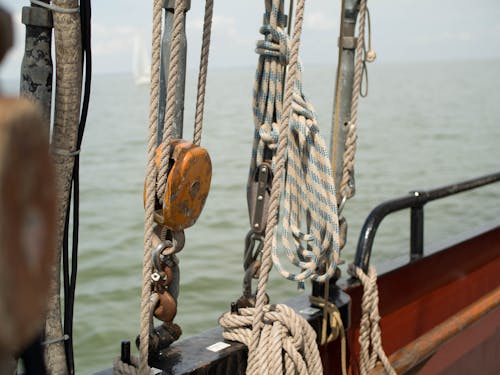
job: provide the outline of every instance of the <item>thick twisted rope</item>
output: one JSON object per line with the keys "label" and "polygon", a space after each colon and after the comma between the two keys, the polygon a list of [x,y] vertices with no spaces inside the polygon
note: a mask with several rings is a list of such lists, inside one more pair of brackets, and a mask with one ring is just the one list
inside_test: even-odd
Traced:
{"label": "thick twisted rope", "polygon": [[357,135],[358,107],[361,86],[362,82],[364,62],[364,47],[365,21],[367,10],[367,0],[361,0],[360,5],[358,27],[358,33],[356,49],[356,57],[351,105],[350,119],[347,124],[347,129],[345,149],[343,155],[343,167],[342,176],[340,184],[341,202],[349,198],[353,195],[353,190],[349,185],[353,175]]}
{"label": "thick twisted rope", "polygon": [[153,5],[153,15],[152,46],[150,101],[149,105],[148,158],[146,181],[145,223],[144,230],[143,277],[142,283],[141,306],[140,337],[140,374],[149,374],[151,371],[148,365],[149,343],[150,316],[151,278],[152,262],[151,255],[154,220],[155,190],[156,172],[155,163],[156,141],[156,135],[158,116],[159,90],[160,60],[161,36],[162,4],[162,0],[154,0]]}
{"label": "thick twisted rope", "polygon": [[[314,109],[302,92],[300,66],[297,60],[296,75],[292,82],[292,96],[291,103],[293,114],[290,120],[290,131],[284,129],[289,140],[286,149],[283,219],[279,247],[277,237],[273,246],[273,262],[280,273],[285,277],[291,280],[302,282],[308,278],[321,282],[331,277],[338,262],[338,224],[334,185],[331,168],[325,143],[319,132]],[[275,151],[278,140],[278,123],[284,123],[283,115],[282,92],[284,67],[290,59],[290,43],[284,28],[283,4],[279,1],[266,1],[266,11],[264,23],[260,30],[266,39],[258,42],[256,51],[260,56],[254,84],[254,96],[253,107],[255,132],[250,171],[250,183],[257,168],[265,158],[264,153],[265,148]],[[302,270],[295,274],[284,269],[279,258],[279,252],[283,249],[290,261]],[[320,274],[319,265],[329,262],[329,268]],[[292,72],[289,66],[289,78]]]}
{"label": "thick twisted rope", "polygon": [[266,37],[257,43],[256,53],[260,54],[254,82],[253,93],[253,113],[255,129],[250,170],[250,181],[256,168],[263,162],[266,148],[271,151],[276,149],[278,141],[277,125],[281,119],[282,112],[284,67],[289,61],[289,40],[284,28],[284,20],[283,7],[280,2],[265,0],[266,11],[264,17],[264,24],[259,31]]}
{"label": "thick twisted rope", "polygon": [[[304,177],[299,172],[292,172],[294,161],[301,170],[302,165],[310,161],[299,153],[312,151],[305,143],[316,141],[317,130],[310,127],[315,122],[310,120],[306,127],[297,117],[314,118],[310,113],[312,108],[305,100],[301,92],[298,56],[304,12],[305,0],[299,0],[297,5],[293,40],[291,44],[291,49],[282,25],[282,0],[267,0],[264,26],[260,30],[267,37],[257,45],[257,51],[260,55],[254,88],[254,119],[256,127],[250,172],[251,176],[265,156],[265,148],[275,151],[273,171],[274,175],[258,283],[255,308],[239,309],[239,314],[226,314],[220,319],[220,323],[225,329],[224,337],[245,343],[249,349],[247,374],[283,373],[318,374],[323,373],[316,343],[316,334],[305,320],[288,307],[281,305],[271,306],[267,305],[266,288],[270,270],[274,260],[278,269],[285,272],[279,264],[276,253],[278,237],[277,235],[281,193],[288,180],[289,186],[299,186],[290,180]],[[316,233],[304,235],[300,231],[299,216],[292,216],[288,223],[294,223],[293,234],[296,240],[311,241],[304,236],[312,237]],[[301,247],[299,255],[293,255],[300,263],[303,259],[319,262],[322,257],[318,249],[306,254]],[[290,60],[285,89],[285,98],[283,108],[281,91],[284,66]],[[292,201],[300,196],[285,188],[284,197]],[[295,137],[299,138],[300,145],[295,149],[288,150],[287,145],[294,142]],[[334,247],[320,236],[321,249]],[[314,174],[309,174],[311,186],[318,185],[318,181],[314,181]],[[313,168],[316,174],[322,167],[322,163],[317,163]],[[334,200],[333,181],[330,170],[329,183],[332,189]],[[306,199],[311,197],[311,192],[303,192]],[[288,278],[294,279],[295,275],[286,272]],[[300,275],[296,280],[305,280],[305,275]],[[309,269],[305,272],[312,277],[313,271]],[[319,280],[326,280],[328,276],[319,276]],[[316,212],[315,219],[321,215]],[[328,157],[325,163],[329,167]],[[323,150],[326,155],[323,142]]]}
{"label": "thick twisted rope", "polygon": [[374,267],[370,266],[367,274],[364,273],[362,269],[351,264],[348,271],[352,276],[358,278],[363,286],[362,309],[362,316],[360,325],[359,340],[361,349],[360,356],[360,369],[361,375],[367,375],[375,366],[379,358],[387,373],[391,375],[397,375],[392,367],[382,347],[381,332],[379,324],[380,318],[378,307],[379,300],[378,296],[377,279],[377,274]]}
{"label": "thick twisted rope", "polygon": [[168,77],[167,88],[167,94],[165,122],[163,132],[163,141],[162,139],[163,149],[161,155],[160,165],[158,169],[157,186],[157,192],[159,197],[163,197],[165,193],[169,160],[171,151],[171,142],[174,126],[176,102],[176,89],[180,59],[181,43],[181,34],[184,22],[185,0],[176,0],[174,8],[173,25]]}
{"label": "thick twisted rope", "polygon": [[[318,351],[315,339],[316,335],[312,327],[299,315],[291,308],[282,304],[276,305],[266,305],[264,309],[262,335],[260,339],[261,343],[255,356],[260,359],[258,372],[252,372],[250,365],[246,373],[295,374],[295,369],[300,374],[320,374],[322,370]],[[250,346],[252,338],[251,328],[255,312],[254,308],[239,309],[239,315],[228,313],[220,317],[219,324],[225,328],[224,337],[229,340],[238,341]],[[282,357],[286,358],[283,363]]]}
{"label": "thick twisted rope", "polygon": [[[279,122],[279,127],[278,146],[274,163],[275,163],[273,183],[269,206],[269,212],[262,259],[262,263],[258,282],[257,291],[255,312],[253,316],[251,338],[249,348],[249,355],[247,372],[251,374],[262,373],[266,369],[264,361],[264,355],[258,355],[264,348],[268,348],[265,344],[266,335],[262,335],[263,323],[266,300],[266,290],[269,274],[272,264],[271,252],[276,238],[275,233],[278,221],[280,198],[285,169],[286,148],[288,141],[288,122],[291,115],[293,91],[298,69],[298,58],[300,41],[304,12],[305,0],[299,0],[297,4],[295,25],[291,51],[290,56],[289,74],[286,81],[285,90],[285,98],[282,118]],[[312,372],[321,374],[321,362],[315,364],[320,368],[320,372]],[[289,361],[285,361],[286,368],[291,367]],[[277,9],[274,5],[274,13]],[[312,347],[317,349],[316,344]],[[271,17],[275,17],[272,12]]]}
{"label": "thick twisted rope", "polygon": [[[176,0],[175,4],[174,15],[173,37],[169,65],[170,70],[167,91],[168,96],[166,105],[165,128],[163,134],[163,140],[164,148],[158,172],[155,165],[157,124],[158,118],[160,67],[162,0],[153,0],[153,19],[152,42],[151,77],[149,120],[148,157],[146,184],[145,224],[144,237],[143,280],[141,303],[140,353],[139,370],[140,374],[150,374],[151,370],[148,365],[149,345],[149,333],[152,322],[152,312],[156,304],[157,296],[152,296],[151,281],[152,264],[151,253],[153,237],[155,197],[165,195],[168,162],[170,153],[170,142],[173,132],[175,109],[175,96],[178,72],[180,52],[180,38],[183,26],[184,0]],[[201,129],[209,51],[211,23],[213,11],[213,0],[207,0],[203,38],[202,54],[200,64],[200,75],[198,87],[197,112],[197,121],[195,127],[195,136],[199,145],[201,138]],[[125,365],[119,368],[125,369],[134,367]]]}
{"label": "thick twisted rope", "polygon": [[200,146],[201,140],[203,118],[204,104],[208,65],[209,50],[211,34],[211,28],[213,12],[213,0],[206,0],[205,9],[202,45],[200,59],[200,64],[198,81],[197,96],[196,109],[194,127],[193,143]]}

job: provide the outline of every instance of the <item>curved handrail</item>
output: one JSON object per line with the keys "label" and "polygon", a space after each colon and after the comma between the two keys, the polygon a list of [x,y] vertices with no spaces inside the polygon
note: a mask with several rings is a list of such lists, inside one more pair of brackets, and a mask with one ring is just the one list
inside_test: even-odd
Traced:
{"label": "curved handrail", "polygon": [[425,191],[413,191],[408,195],[383,202],[374,208],[368,216],[361,231],[356,251],[355,260],[355,265],[362,268],[364,272],[368,271],[373,244],[378,227],[384,218],[390,214],[407,208],[411,208],[411,218],[410,241],[411,245],[410,254],[412,261],[419,259],[423,256],[423,206],[428,202],[446,197],[470,190],[500,181],[500,171],[494,173],[468,180]]}

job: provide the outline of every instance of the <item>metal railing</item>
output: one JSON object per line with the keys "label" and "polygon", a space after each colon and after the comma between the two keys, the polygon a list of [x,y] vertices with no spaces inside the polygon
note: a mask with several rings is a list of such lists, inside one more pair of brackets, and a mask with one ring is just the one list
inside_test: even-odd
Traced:
{"label": "metal railing", "polygon": [[368,216],[361,231],[356,251],[355,259],[354,263],[366,272],[368,271],[373,244],[378,227],[384,218],[390,214],[405,209],[410,208],[410,261],[414,261],[423,257],[424,232],[424,205],[429,202],[500,181],[500,170],[498,172],[473,179],[425,191],[412,191],[409,195],[386,201],[375,207]]}

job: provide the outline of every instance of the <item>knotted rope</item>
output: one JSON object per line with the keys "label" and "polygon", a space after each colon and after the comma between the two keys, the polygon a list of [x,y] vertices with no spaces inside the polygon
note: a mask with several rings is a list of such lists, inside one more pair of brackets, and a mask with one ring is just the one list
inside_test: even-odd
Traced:
{"label": "knotted rope", "polygon": [[363,287],[362,308],[362,316],[360,325],[359,340],[361,349],[360,356],[360,369],[361,375],[367,375],[375,366],[379,358],[387,373],[391,375],[397,375],[392,367],[382,347],[381,332],[379,324],[380,318],[378,307],[379,297],[378,299],[377,276],[375,268],[371,265],[366,275],[362,269],[351,264],[348,270],[350,275],[359,279]]}
{"label": "knotted rope", "polygon": [[[224,337],[245,343],[249,349],[247,374],[283,373],[322,374],[322,369],[316,343],[316,335],[306,320],[284,305],[267,305],[266,287],[272,264],[287,278],[301,282],[308,278],[326,282],[335,269],[338,246],[338,228],[333,180],[324,143],[320,139],[312,106],[306,101],[302,92],[298,56],[304,12],[305,0],[298,1],[291,47],[283,27],[283,2],[279,0],[267,0],[263,26],[260,31],[265,35],[265,40],[257,43],[257,51],[260,55],[254,87],[254,120],[256,126],[250,176],[265,157],[266,147],[275,153],[273,164],[274,174],[258,282],[255,308],[239,309],[239,314],[225,314],[218,322],[225,328]],[[284,270],[279,261],[278,252],[278,222],[282,189],[284,198],[282,231],[281,242],[289,259],[303,270],[296,275]],[[285,101],[282,109],[282,86],[284,66],[289,60],[288,75],[285,87]],[[332,265],[320,275],[320,265],[329,260]],[[296,253],[294,254],[288,241],[289,234],[293,237]],[[306,180],[305,189],[301,184],[300,178]],[[327,220],[331,226],[324,225]],[[316,207],[325,205],[321,210]]]}
{"label": "knotted rope", "polygon": [[[327,150],[324,139],[320,136],[314,108],[306,99],[302,91],[301,67],[297,60],[288,104],[293,113],[283,129],[287,138],[283,163],[286,167],[283,184],[283,220],[273,237],[273,263],[282,276],[291,280],[302,282],[310,277],[313,281],[323,282],[332,276],[338,261],[338,223],[334,184]],[[282,93],[284,67],[290,60],[289,77],[292,77],[292,66],[290,52],[290,41],[284,29],[283,3],[278,1],[266,1],[266,12],[260,32],[265,35],[265,40],[258,41],[256,52],[260,55],[254,85],[254,95],[253,108],[255,129],[250,172],[250,180],[264,159],[264,151],[266,147],[275,151],[278,141],[278,123],[285,124],[283,116],[287,114],[287,108],[283,112]],[[284,269],[279,258],[279,252],[283,250],[288,259],[302,270],[295,274]],[[320,274],[319,265],[329,261],[329,268]],[[281,182],[275,169],[275,181]],[[277,163],[278,154],[273,162]],[[280,237],[281,246],[277,245]]]}
{"label": "knotted rope", "polygon": [[256,51],[259,55],[259,59],[253,87],[253,115],[255,128],[250,171],[250,180],[254,174],[255,169],[264,161],[264,151],[266,147],[270,150],[276,150],[278,139],[278,127],[282,114],[284,69],[290,58],[289,39],[284,29],[285,19],[283,12],[283,4],[279,1],[266,0],[265,5],[264,24],[259,31],[265,36],[264,40],[258,41]]}
{"label": "knotted rope", "polygon": [[[263,307],[262,331],[260,337],[260,344],[253,356],[254,362],[248,364],[247,373],[252,374],[279,374],[283,373],[290,374],[295,374],[297,369],[298,374],[320,374],[322,370],[321,363],[315,340],[316,336],[312,327],[299,315],[291,308],[282,304],[276,305],[267,305]],[[219,322],[226,330],[223,336],[227,339],[240,342],[250,347],[252,340],[252,327],[255,308],[245,308],[239,310],[239,315],[227,313],[220,318]],[[255,370],[250,369],[256,362],[259,367]]]}
{"label": "knotted rope", "polygon": [[[299,69],[294,91],[287,152],[287,165],[283,195],[283,218],[281,226],[281,241],[286,257],[302,271],[296,274],[289,272],[282,267],[279,257],[280,247],[275,240],[272,251],[274,265],[283,277],[300,283],[309,278],[318,282],[324,282],[332,277],[339,261],[339,235],[336,198],[333,177],[327,150],[324,139],[320,136],[314,109],[303,96]],[[328,264],[328,268],[324,271],[319,269],[323,264]],[[291,236],[293,243],[289,242]]]}

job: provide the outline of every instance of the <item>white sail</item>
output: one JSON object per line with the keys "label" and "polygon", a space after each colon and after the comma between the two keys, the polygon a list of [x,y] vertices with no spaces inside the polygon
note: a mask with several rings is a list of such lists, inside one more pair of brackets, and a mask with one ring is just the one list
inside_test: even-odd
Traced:
{"label": "white sail", "polygon": [[137,36],[134,39],[133,57],[132,66],[134,78],[136,85],[144,85],[150,83],[150,61],[147,50],[145,46],[144,38]]}

